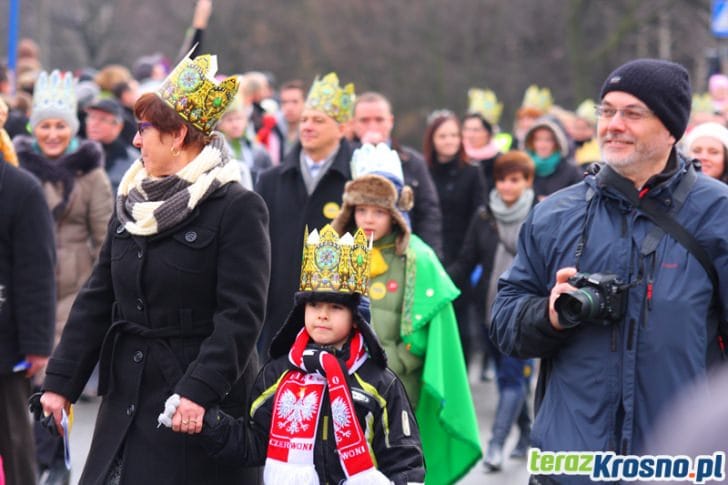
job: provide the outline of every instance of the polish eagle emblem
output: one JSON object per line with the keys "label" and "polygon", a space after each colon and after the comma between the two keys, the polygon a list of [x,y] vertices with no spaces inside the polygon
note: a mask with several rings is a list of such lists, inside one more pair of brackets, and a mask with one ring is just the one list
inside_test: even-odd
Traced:
{"label": "polish eagle emblem", "polygon": [[336,440],[338,442],[344,438],[349,438],[351,435],[351,430],[347,429],[351,424],[351,417],[349,408],[342,397],[338,397],[331,403],[332,417]]}
{"label": "polish eagle emblem", "polygon": [[280,399],[279,406],[277,412],[277,416],[281,421],[278,422],[278,428],[285,428],[289,433],[294,434],[299,432],[308,430],[311,425],[307,423],[316,415],[319,400],[318,393],[314,391],[308,394],[302,389],[298,398],[291,390],[285,390]]}

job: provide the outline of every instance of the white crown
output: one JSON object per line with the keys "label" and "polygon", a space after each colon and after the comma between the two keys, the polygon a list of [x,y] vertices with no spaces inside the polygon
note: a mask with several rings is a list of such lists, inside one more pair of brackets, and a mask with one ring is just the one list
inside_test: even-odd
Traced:
{"label": "white crown", "polygon": [[71,72],[67,72],[62,76],[58,70],[54,70],[49,77],[45,71],[40,73],[34,88],[32,107],[32,112],[35,112],[48,110],[62,112],[74,117],[76,116],[77,103],[75,89],[75,81]]}
{"label": "white crown", "polygon": [[391,149],[386,143],[379,143],[376,147],[371,144],[365,144],[353,152],[351,164],[352,180],[367,174],[374,174],[381,175],[398,182],[401,186],[404,182],[403,172],[400,159],[396,151]]}

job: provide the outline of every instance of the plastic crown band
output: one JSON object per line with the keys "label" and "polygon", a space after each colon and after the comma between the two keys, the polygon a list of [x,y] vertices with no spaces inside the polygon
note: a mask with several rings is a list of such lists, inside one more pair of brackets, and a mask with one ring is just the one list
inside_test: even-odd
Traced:
{"label": "plastic crown band", "polygon": [[381,175],[391,180],[396,184],[398,183],[400,187],[404,184],[404,178],[400,159],[396,151],[391,149],[386,143],[380,143],[375,146],[371,144],[365,144],[353,152],[351,163],[352,180],[367,174],[374,174]]}
{"label": "plastic crown band", "polygon": [[525,92],[523,102],[521,108],[534,108],[546,113],[547,113],[553,104],[553,99],[550,90],[547,88],[540,88],[536,85],[531,85]]}
{"label": "plastic crown band", "polygon": [[214,78],[217,71],[217,57],[209,54],[201,55],[191,60],[188,53],[163,82],[157,92],[158,96],[168,104],[180,116],[205,134],[210,134],[230,103],[234,98],[238,89],[238,80],[234,77],[230,77],[218,83]]}
{"label": "plastic crown band", "polygon": [[69,116],[75,118],[77,117],[77,99],[75,91],[75,81],[71,72],[66,72],[62,74],[57,70],[53,70],[50,76],[44,71],[41,72],[35,84],[32,101],[31,117],[33,117],[33,113],[48,112],[57,112],[64,117]]}
{"label": "plastic crown band", "polygon": [[309,234],[307,227],[304,234],[304,242],[299,291],[354,293],[367,294],[369,279],[370,245],[364,232],[359,228],[353,235],[346,233],[340,237],[330,225],[326,225],[319,231],[315,230]]}
{"label": "plastic crown band", "polygon": [[319,110],[325,113],[339,123],[344,123],[350,120],[352,116],[354,100],[355,98],[354,86],[351,82],[342,89],[339,84],[339,79],[336,73],[332,72],[321,78],[316,78],[310,89],[305,103],[306,107]]}
{"label": "plastic crown band", "polygon": [[471,88],[468,92],[469,105],[468,106],[468,113],[480,114],[484,118],[493,125],[497,125],[501,116],[503,109],[503,104],[498,101],[495,94],[492,90],[484,90],[475,88]]}

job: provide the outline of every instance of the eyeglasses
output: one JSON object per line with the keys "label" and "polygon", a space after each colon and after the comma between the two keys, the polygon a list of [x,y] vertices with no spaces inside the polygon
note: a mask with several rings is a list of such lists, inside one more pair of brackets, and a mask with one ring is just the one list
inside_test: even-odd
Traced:
{"label": "eyeglasses", "polygon": [[142,135],[147,128],[151,128],[154,127],[153,123],[149,122],[138,122],[137,125],[137,130],[140,135]]}
{"label": "eyeglasses", "polygon": [[597,105],[595,108],[596,115],[605,119],[612,119],[619,113],[624,120],[633,121],[639,121],[655,115],[651,110],[637,107],[616,108],[611,106]]}

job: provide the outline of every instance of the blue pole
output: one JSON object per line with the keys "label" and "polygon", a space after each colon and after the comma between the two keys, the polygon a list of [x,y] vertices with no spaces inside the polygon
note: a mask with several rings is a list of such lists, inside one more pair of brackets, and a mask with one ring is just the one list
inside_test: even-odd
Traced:
{"label": "blue pole", "polygon": [[15,76],[17,61],[17,51],[19,27],[20,5],[20,0],[10,0],[9,9],[8,24],[8,73],[13,95],[15,91]]}

